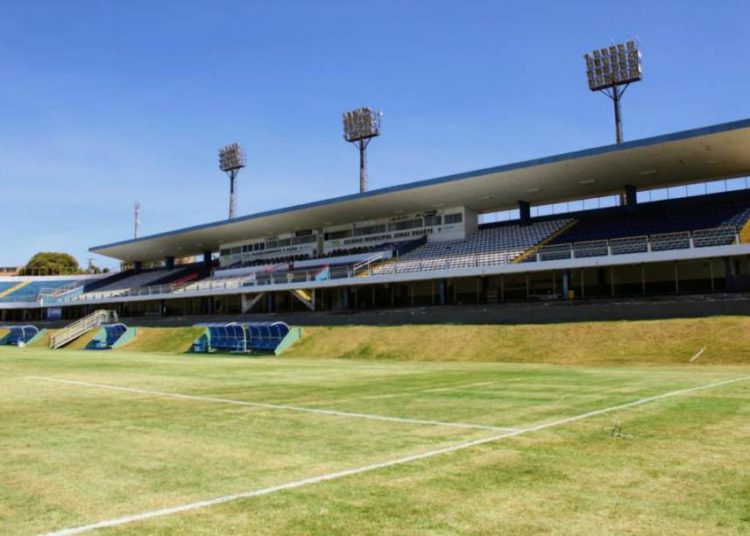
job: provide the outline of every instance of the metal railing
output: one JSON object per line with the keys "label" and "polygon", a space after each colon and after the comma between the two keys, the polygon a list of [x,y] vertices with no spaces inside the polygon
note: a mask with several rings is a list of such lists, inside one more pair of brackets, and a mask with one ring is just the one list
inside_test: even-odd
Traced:
{"label": "metal railing", "polygon": [[531,254],[522,262],[542,262],[546,261],[605,256],[678,250],[727,245],[740,242],[736,227],[728,226],[700,230],[636,236],[606,240],[598,240],[543,246],[533,249]]}
{"label": "metal railing", "polygon": [[41,303],[51,305],[59,303],[72,296],[81,294],[87,281],[83,280],[79,281],[76,281],[57,288],[43,288],[39,293],[37,300]]}
{"label": "metal railing", "polygon": [[355,276],[360,275],[370,275],[372,272],[372,264],[381,260],[385,257],[385,253],[381,251],[362,261],[352,266],[352,272]]}
{"label": "metal railing", "polygon": [[117,315],[115,311],[103,310],[98,310],[90,314],[57,331],[50,336],[49,348],[56,349],[70,342],[79,337],[91,329],[99,326],[104,323],[117,320]]}
{"label": "metal railing", "polygon": [[377,255],[356,264],[283,272],[257,272],[249,275],[207,280],[179,285],[156,285],[124,290],[84,293],[65,302],[92,301],[107,298],[205,292],[217,290],[255,288],[273,285],[308,283],[321,280],[321,270],[328,270],[325,279],[331,280],[444,270],[451,270],[506,265],[514,262],[529,263],[540,263],[550,261],[699,248],[740,243],[736,227],[718,227],[710,229],[587,241],[540,246],[529,249],[482,253],[414,260],[392,259],[382,264],[374,265],[381,258]]}

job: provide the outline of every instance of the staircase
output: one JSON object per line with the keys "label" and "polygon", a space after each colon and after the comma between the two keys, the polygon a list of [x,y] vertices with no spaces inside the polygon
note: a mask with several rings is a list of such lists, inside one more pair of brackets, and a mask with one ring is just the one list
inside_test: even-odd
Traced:
{"label": "staircase", "polygon": [[353,266],[352,272],[355,277],[364,277],[372,274],[373,269],[381,263],[385,256],[385,252],[379,252]]}
{"label": "staircase", "polygon": [[50,336],[50,348],[55,349],[59,348],[81,336],[88,331],[105,323],[117,321],[117,315],[115,311],[107,310],[98,310],[57,331]]}
{"label": "staircase", "polygon": [[743,226],[740,231],[739,235],[740,239],[740,243],[750,243],[750,218]]}
{"label": "staircase", "polygon": [[306,307],[312,311],[316,310],[315,309],[315,296],[313,291],[306,289],[294,289],[289,291],[292,295],[305,305]]}
{"label": "staircase", "polygon": [[541,248],[548,244],[556,238],[569,230],[577,224],[578,220],[571,220],[571,221],[555,232],[547,237],[543,240],[525,251],[516,257],[510,262],[515,263],[519,263],[523,262],[532,255],[536,254],[539,250]]}

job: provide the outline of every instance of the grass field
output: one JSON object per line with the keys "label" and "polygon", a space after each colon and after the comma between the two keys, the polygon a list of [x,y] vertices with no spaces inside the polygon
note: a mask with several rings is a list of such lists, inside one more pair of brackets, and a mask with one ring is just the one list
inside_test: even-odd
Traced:
{"label": "grass field", "polygon": [[[536,364],[416,362],[232,357],[0,348],[0,531],[4,534],[46,533],[141,514],[102,532],[117,534],[532,534],[537,533],[586,534],[748,534],[750,527],[750,383],[744,380],[651,400],[645,398],[747,377],[750,366],[733,366],[591,367]],[[186,509],[148,518],[154,511],[185,505]],[[220,497],[218,504],[199,504]]]}

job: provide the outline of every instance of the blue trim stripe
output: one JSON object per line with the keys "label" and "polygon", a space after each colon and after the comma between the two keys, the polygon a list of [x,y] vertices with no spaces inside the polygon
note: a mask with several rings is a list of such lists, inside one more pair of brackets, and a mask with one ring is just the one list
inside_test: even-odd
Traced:
{"label": "blue trim stripe", "polygon": [[499,173],[594,156],[689,139],[695,137],[738,130],[750,127],[750,118],[737,121],[671,133],[618,144],[614,144],[498,166],[476,170],[430,179],[422,180],[360,193],[346,195],[243,216],[228,220],[217,221],[150,235],[136,239],[130,239],[93,247],[88,250],[94,252],[114,247],[144,242],[155,239],[221,226],[328,205],[380,196],[386,194],[427,187],[445,183],[473,178],[495,173]]}

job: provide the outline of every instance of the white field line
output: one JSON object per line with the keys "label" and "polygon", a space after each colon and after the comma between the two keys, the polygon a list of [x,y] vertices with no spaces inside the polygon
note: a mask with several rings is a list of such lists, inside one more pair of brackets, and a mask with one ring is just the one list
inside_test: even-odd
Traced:
{"label": "white field line", "polygon": [[411,424],[439,426],[466,429],[474,429],[498,431],[516,431],[517,428],[500,427],[488,425],[396,417],[328,409],[246,401],[214,397],[166,392],[73,380],[67,380],[55,378],[38,376],[27,376],[28,378],[47,382],[96,388],[154,396],[237,405],[268,409],[282,410],[326,415],[330,416],[355,418]]}
{"label": "white field line", "polygon": [[238,500],[266,495],[281,491],[303,487],[309,485],[405,464],[497,441],[503,439],[552,428],[604,414],[638,406],[659,400],[749,380],[750,376],[746,376],[669,392],[602,409],[531,426],[527,428],[470,441],[463,442],[442,448],[395,459],[321,475],[273,486],[160,509],[60,530],[48,533],[43,536],[68,536],[99,529],[112,527],[180,513],[226,503]]}
{"label": "white field line", "polygon": [[697,359],[703,354],[706,349],[706,347],[702,347],[690,360],[690,362],[693,362]]}

